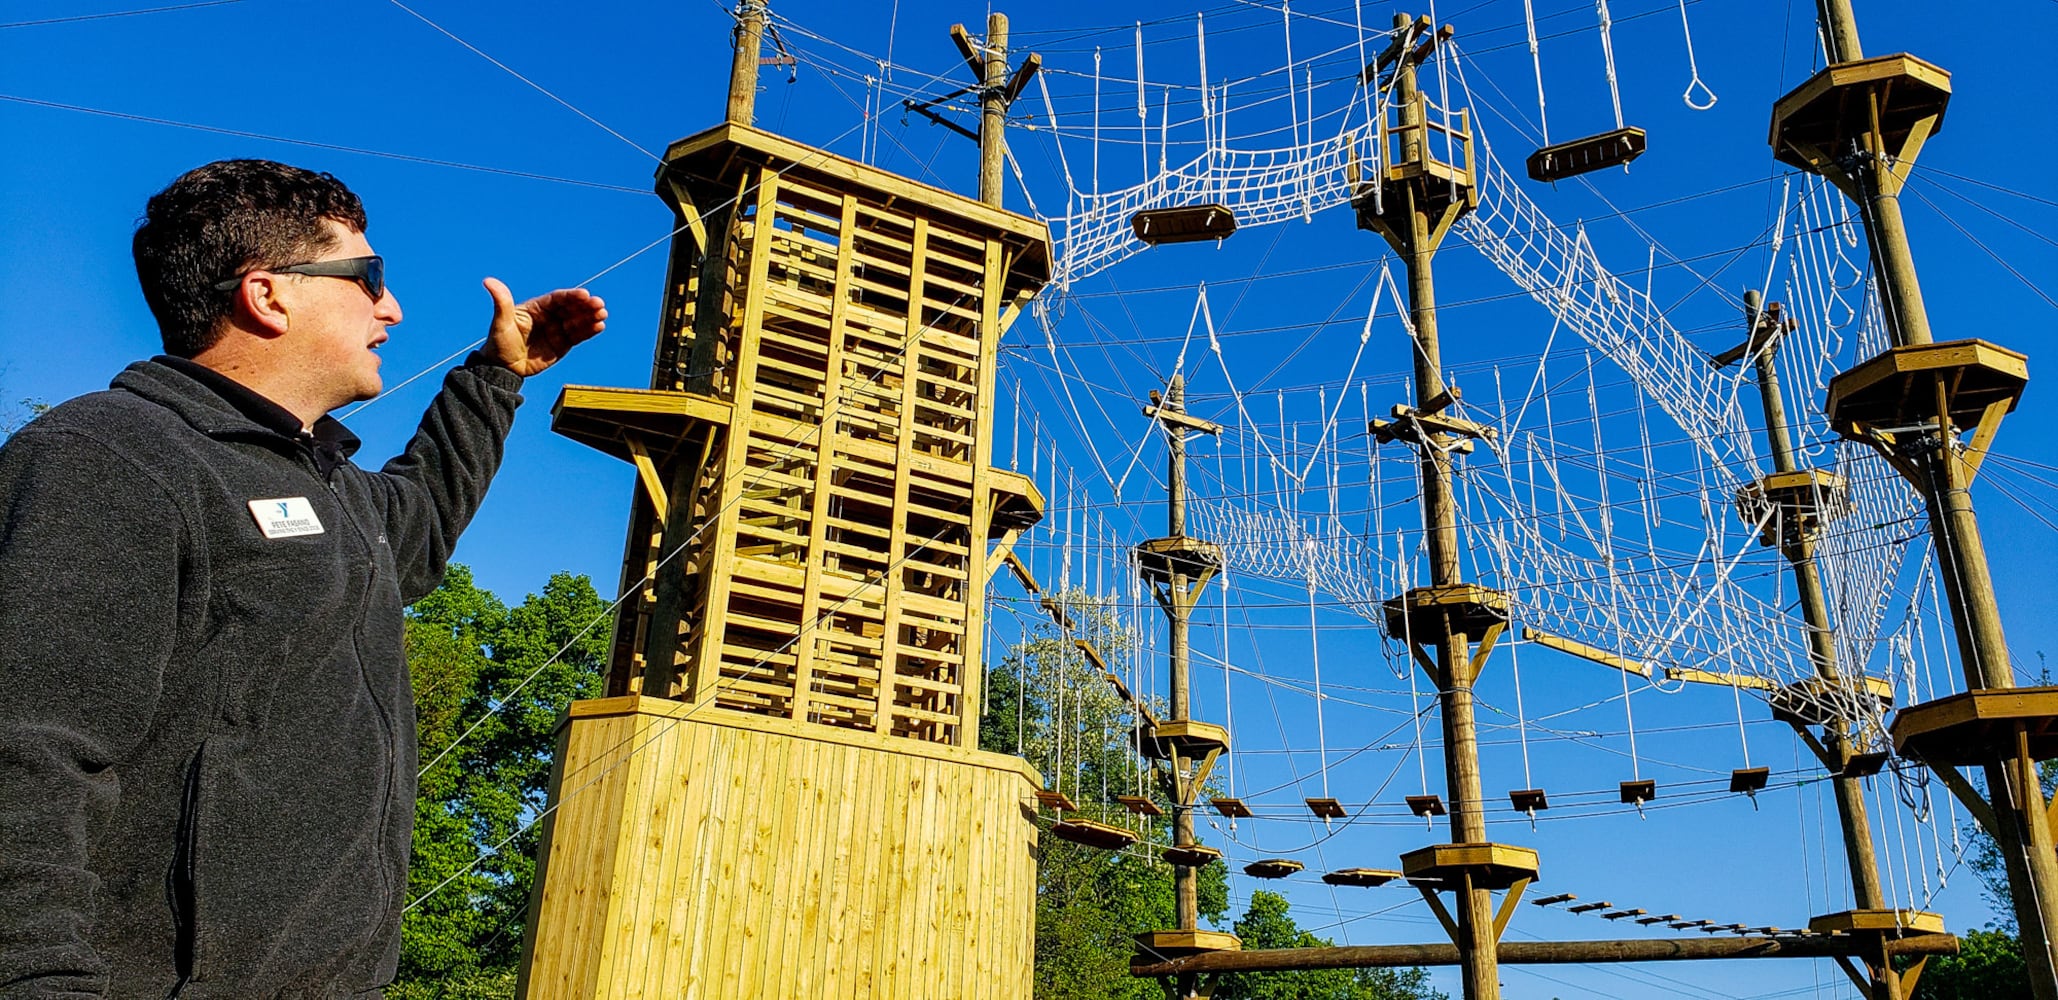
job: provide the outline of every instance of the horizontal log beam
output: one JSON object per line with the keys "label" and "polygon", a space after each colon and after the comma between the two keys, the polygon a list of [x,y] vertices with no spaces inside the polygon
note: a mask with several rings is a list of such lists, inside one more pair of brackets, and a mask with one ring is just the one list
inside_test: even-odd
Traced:
{"label": "horizontal log beam", "polygon": [[[1839,935],[1783,939],[1761,937],[1501,942],[1498,951],[1501,964],[1565,964],[1760,958],[1814,958],[1877,955],[1875,937]],[[1210,952],[1172,961],[1145,962],[1140,959],[1130,967],[1133,976],[1150,977],[1202,973],[1460,965],[1459,949],[1453,944],[1442,943]],[[1956,955],[1960,942],[1952,935],[1921,935],[1884,942],[1889,956]]]}

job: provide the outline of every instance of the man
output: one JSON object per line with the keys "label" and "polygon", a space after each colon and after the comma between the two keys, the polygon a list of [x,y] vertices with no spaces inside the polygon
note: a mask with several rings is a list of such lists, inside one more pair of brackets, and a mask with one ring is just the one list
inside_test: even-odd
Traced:
{"label": "man", "polygon": [[133,242],[140,283],[162,332],[166,355],[131,365],[105,390],[47,412],[0,447],[0,997],[238,998],[375,996],[395,973],[417,769],[414,716],[402,645],[402,607],[433,589],[498,465],[522,383],[604,328],[604,303],[582,290],[559,290],[517,306],[502,282],[486,279],[495,308],[485,346],[448,376],[405,451],[374,474],[350,463],[357,441],[327,412],[381,392],[378,349],[403,315],[369,243],[360,200],[332,176],[249,159],[200,166],[152,198]]}

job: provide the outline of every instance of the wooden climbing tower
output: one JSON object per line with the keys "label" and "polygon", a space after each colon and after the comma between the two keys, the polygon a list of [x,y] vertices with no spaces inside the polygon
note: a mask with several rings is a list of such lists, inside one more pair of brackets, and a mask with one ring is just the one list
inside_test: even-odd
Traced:
{"label": "wooden climbing tower", "polygon": [[[1890,729],[1897,752],[1928,765],[1996,840],[2010,880],[2032,993],[2039,1000],[2058,1000],[2058,862],[2048,801],[2039,782],[2038,761],[2054,756],[2050,735],[2058,726],[2058,688],[2017,688],[1970,489],[2005,415],[2013,410],[2027,382],[2026,356],[1982,339],[1934,340],[1898,198],[1925,142],[1941,128],[1951,89],[1947,71],[1906,53],[1865,58],[1849,0],[1817,0],[1830,65],[1775,102],[1769,138],[1775,159],[1826,178],[1860,207],[1892,347],[1832,379],[1824,413],[1842,437],[1872,446],[1924,496],[1946,597],[1951,607],[1966,692],[1900,709]],[[1959,770],[1962,766],[1984,771],[1984,796]],[[1876,979],[1886,962],[1868,960]]]}
{"label": "wooden climbing tower", "polygon": [[637,475],[605,698],[575,703],[561,729],[521,983],[523,997],[959,997],[1027,994],[1032,960],[1036,775],[1016,757],[978,752],[984,588],[1004,546],[1040,518],[1042,501],[1027,478],[992,467],[991,421],[998,340],[1049,275],[1048,233],[1041,223],[750,127],[749,112],[764,6],[743,3],[729,121],[671,145],[655,184],[677,222],[649,388],[567,387],[554,410],[555,430],[634,464]]}

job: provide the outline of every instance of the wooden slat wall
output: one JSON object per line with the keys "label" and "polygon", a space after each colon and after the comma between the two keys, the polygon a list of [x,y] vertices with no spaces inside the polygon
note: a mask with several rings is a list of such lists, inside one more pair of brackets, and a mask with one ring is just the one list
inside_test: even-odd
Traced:
{"label": "wooden slat wall", "polygon": [[[608,693],[673,697],[726,710],[963,746],[976,727],[985,551],[990,510],[991,412],[1000,299],[1010,285],[1001,234],[970,231],[962,219],[896,192],[836,189],[777,171],[775,162],[742,169],[744,201],[726,231],[726,317],[710,391],[733,405],[731,421],[710,443],[705,497],[688,498],[708,515],[680,558],[690,585],[675,658],[647,666],[652,592],[625,604],[617,629]],[[696,272],[676,246],[665,319],[654,387],[675,386],[667,361],[688,354],[694,288],[678,277]],[[640,503],[624,558],[624,587],[633,586],[656,561],[665,544]]]}
{"label": "wooden slat wall", "polygon": [[950,998],[1027,996],[1032,981],[1035,781],[1016,758],[774,719],[712,713],[669,700],[623,697],[576,703],[561,734],[560,778],[546,822],[522,995],[530,1000],[775,997],[842,998]]}

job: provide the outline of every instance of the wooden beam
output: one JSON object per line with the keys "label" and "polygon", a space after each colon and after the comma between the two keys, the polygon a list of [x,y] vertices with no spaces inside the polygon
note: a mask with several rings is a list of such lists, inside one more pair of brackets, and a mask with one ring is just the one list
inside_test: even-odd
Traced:
{"label": "wooden beam", "polygon": [[1521,897],[1530,883],[1530,879],[1524,878],[1518,880],[1508,889],[1499,906],[1494,918],[1493,938],[1496,942],[1500,941]]}
{"label": "wooden beam", "polygon": [[1427,882],[1415,882],[1414,885],[1428,904],[1454,943],[1459,937],[1459,929],[1456,922],[1438,895],[1438,890]]}
{"label": "wooden beam", "polygon": [[668,498],[662,481],[655,466],[640,438],[632,436],[626,439],[626,444],[632,455],[640,480],[648,495],[657,518],[661,520],[666,517],[668,509]]}
{"label": "wooden beam", "polygon": [[[1866,936],[1826,935],[1806,938],[1725,937],[1565,941],[1518,941],[1501,943],[1497,948],[1500,963],[1530,965],[1762,958],[1828,958],[1878,952],[1882,944]],[[1202,973],[1460,965],[1457,945],[1437,943],[1212,952],[1174,960],[1132,962],[1131,975],[1149,977]],[[1918,935],[1883,943],[1887,956],[1957,955],[1960,941],[1953,935]]]}
{"label": "wooden beam", "polygon": [[1666,680],[1693,683],[1715,684],[1760,690],[1776,690],[1779,684],[1768,679],[1743,674],[1715,672],[1689,668],[1668,668],[1663,671]]}
{"label": "wooden beam", "polygon": [[962,24],[953,24],[949,30],[949,35],[972,71],[975,80],[983,81],[984,77],[983,59],[978,47],[973,44],[968,33]]}
{"label": "wooden beam", "polygon": [[[1562,637],[1524,626],[1521,632],[1525,640],[1605,666],[1648,678],[1654,673],[1648,663],[1628,658],[1593,645]],[[1672,679],[1668,669],[1668,679]]]}
{"label": "wooden beam", "polygon": [[1990,836],[1998,837],[1998,824],[1991,806],[1955,766],[1932,766],[1931,770],[1943,781],[1945,785]]}

